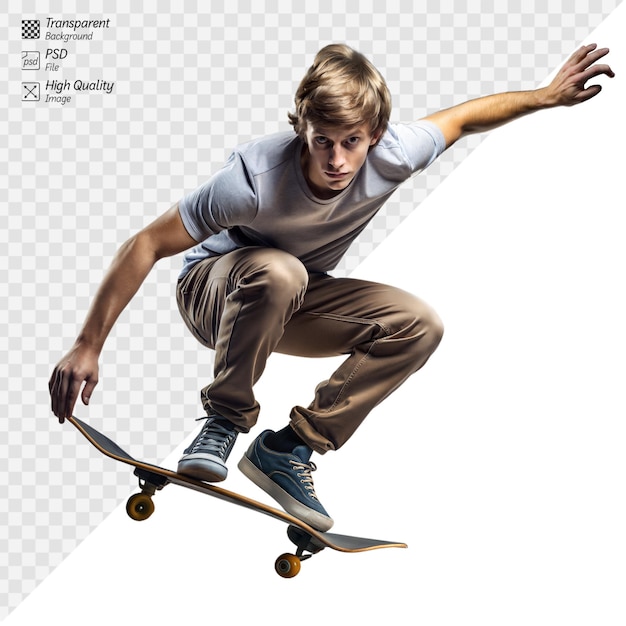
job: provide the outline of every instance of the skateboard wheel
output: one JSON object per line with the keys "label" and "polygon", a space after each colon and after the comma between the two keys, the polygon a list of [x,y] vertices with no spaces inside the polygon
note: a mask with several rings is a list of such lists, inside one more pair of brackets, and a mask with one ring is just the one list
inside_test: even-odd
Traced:
{"label": "skateboard wheel", "polygon": [[282,578],[291,578],[296,576],[299,572],[301,568],[301,564],[300,560],[296,555],[285,553],[278,557],[275,563],[275,570]]}
{"label": "skateboard wheel", "polygon": [[128,514],[133,520],[140,521],[146,520],[151,516],[155,509],[155,506],[150,496],[143,493],[139,493],[130,497],[127,502],[126,510]]}

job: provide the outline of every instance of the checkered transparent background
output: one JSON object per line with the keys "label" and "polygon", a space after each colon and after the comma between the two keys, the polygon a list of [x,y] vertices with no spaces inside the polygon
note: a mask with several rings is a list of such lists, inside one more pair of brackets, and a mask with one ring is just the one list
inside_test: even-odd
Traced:
{"label": "checkered transparent background", "polygon": [[[144,13],[128,10],[129,2],[91,1],[88,15],[78,1],[9,1],[9,9],[0,15],[0,50],[5,61],[0,68],[0,183],[2,256],[0,398],[2,416],[0,446],[0,617],[4,617],[126,496],[134,482],[127,469],[99,456],[69,425],[61,427],[50,414],[47,383],[53,364],[70,348],[105,269],[120,243],[208,177],[224,160],[232,146],[253,136],[289,129],[286,118],[297,82],[321,45],[344,40],[366,54],[383,71],[394,97],[394,120],[412,120],[465,99],[499,91],[536,87],[620,1],[616,0],[439,2],[318,0],[308,2],[196,1],[142,3]],[[103,352],[100,384],[90,406],[76,411],[139,457],[159,461],[195,427],[193,419],[201,414],[197,392],[211,374],[211,355],[195,343],[179,321],[173,296],[180,258],[160,262],[118,323]],[[481,140],[477,136],[454,148],[427,172],[400,190],[351,250],[336,274],[350,272]],[[20,51],[62,46],[60,42],[21,41],[21,19],[60,19],[111,18],[109,30],[95,30],[93,41],[68,42],[69,55],[56,73],[21,71]],[[54,79],[115,80],[114,94],[74,93],[67,105],[21,102],[21,81]]]}

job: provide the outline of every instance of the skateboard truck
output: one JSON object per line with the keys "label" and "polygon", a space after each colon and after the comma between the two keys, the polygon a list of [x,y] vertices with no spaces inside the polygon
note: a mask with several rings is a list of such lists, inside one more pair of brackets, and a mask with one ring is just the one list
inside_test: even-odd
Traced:
{"label": "skateboard truck", "polygon": [[[289,525],[287,530],[288,538],[298,547],[297,556],[301,557],[301,560],[304,560],[323,550],[325,546],[315,541],[315,539],[309,534],[295,526]],[[308,555],[303,555],[304,550],[311,553]]]}
{"label": "skateboard truck", "polygon": [[[295,576],[299,573],[301,562],[310,558],[315,554],[323,550],[326,546],[316,541],[313,536],[301,529],[293,525],[289,525],[287,531],[288,537],[297,548],[295,555],[287,553],[280,555],[275,563],[275,570],[282,578],[290,578]],[[305,551],[310,554],[304,554]]]}
{"label": "skateboard truck", "polygon": [[152,497],[157,491],[162,489],[170,482],[168,478],[138,467],[133,471],[139,480],[139,486],[142,492],[133,495],[128,499],[126,507],[127,514],[135,521],[143,521],[150,517],[155,510],[155,506]]}

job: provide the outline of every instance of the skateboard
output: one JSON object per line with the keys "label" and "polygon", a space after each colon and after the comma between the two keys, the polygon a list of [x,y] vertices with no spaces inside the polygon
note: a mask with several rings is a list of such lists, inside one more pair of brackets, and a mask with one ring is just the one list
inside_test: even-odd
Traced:
{"label": "skateboard", "polygon": [[141,521],[148,519],[156,509],[153,500],[155,493],[171,483],[191,489],[269,516],[288,524],[287,536],[297,549],[295,554],[287,553],[282,554],[275,560],[275,570],[282,578],[292,578],[300,572],[302,562],[326,548],[346,553],[353,553],[393,547],[406,548],[406,543],[358,537],[319,531],[288,513],[229,490],[185,476],[174,471],[135,459],[112,440],[86,423],[73,416],[67,420],[94,446],[103,454],[113,459],[134,467],[134,473],[139,479],[140,492],[130,496],[125,509],[132,520]]}

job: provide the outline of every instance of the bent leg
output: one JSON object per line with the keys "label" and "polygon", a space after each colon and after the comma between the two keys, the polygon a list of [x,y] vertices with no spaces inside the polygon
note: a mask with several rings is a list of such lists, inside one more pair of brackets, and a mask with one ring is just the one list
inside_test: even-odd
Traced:
{"label": "bent leg", "polygon": [[326,356],[349,354],[347,358],[328,380],[318,384],[313,401],[308,407],[295,406],[291,414],[291,425],[301,438],[319,453],[337,449],[347,441],[372,409],[424,365],[440,343],[444,331],[440,319],[427,304],[405,291],[385,285],[360,280],[313,276],[301,307],[288,323],[276,351],[303,356]]}
{"label": "bent leg", "polygon": [[280,340],[287,322],[302,303],[308,282],[308,274],[299,260],[283,251],[266,248],[244,248],[216,258],[210,258],[196,265],[178,285],[178,305],[183,319],[196,338],[205,345],[215,350],[214,381],[202,390],[203,404],[208,413],[216,413],[229,420],[242,432],[248,432],[258,419],[259,407],[253,393],[253,387],[264,370],[267,359]]}

